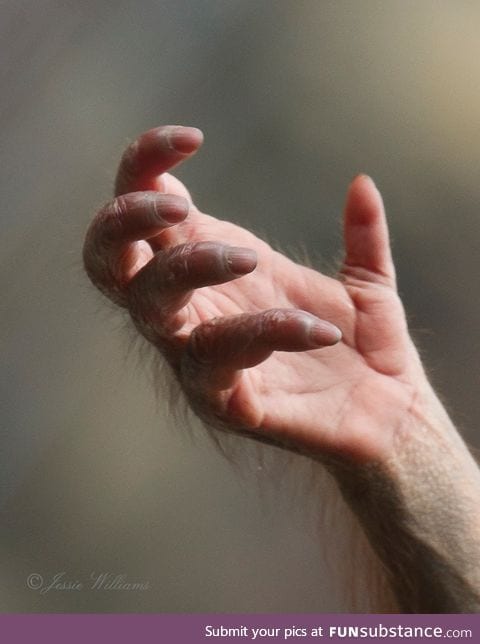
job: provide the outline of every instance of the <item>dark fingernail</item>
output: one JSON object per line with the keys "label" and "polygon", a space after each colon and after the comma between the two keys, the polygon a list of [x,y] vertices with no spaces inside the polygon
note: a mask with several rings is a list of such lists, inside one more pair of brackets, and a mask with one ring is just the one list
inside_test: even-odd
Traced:
{"label": "dark fingernail", "polygon": [[194,127],[187,127],[179,126],[177,127],[173,127],[167,134],[167,140],[170,147],[174,150],[183,154],[187,154],[193,152],[200,146],[203,141],[203,135],[202,131]]}
{"label": "dark fingernail", "polygon": [[188,215],[190,205],[187,199],[179,196],[167,195],[159,195],[155,201],[155,213],[158,219],[173,224],[183,221]]}
{"label": "dark fingernail", "polygon": [[342,337],[342,333],[338,327],[326,321],[315,321],[310,328],[309,335],[310,339],[315,346],[329,346],[338,343]]}
{"label": "dark fingernail", "polygon": [[228,268],[233,274],[242,275],[251,272],[256,267],[257,261],[257,255],[255,251],[251,249],[239,247],[231,247],[225,250],[225,258]]}

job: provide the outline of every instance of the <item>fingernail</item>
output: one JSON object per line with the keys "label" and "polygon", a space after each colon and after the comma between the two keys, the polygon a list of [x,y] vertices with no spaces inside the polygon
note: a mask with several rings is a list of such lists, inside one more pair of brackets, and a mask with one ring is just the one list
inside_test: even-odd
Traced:
{"label": "fingernail", "polygon": [[183,154],[187,154],[193,152],[200,146],[203,141],[203,134],[200,129],[193,127],[187,127],[180,126],[174,127],[167,133],[167,142],[172,149]]}
{"label": "fingernail", "polygon": [[159,195],[155,197],[154,204],[155,215],[160,221],[164,221],[168,223],[175,224],[184,220],[188,214],[190,205],[187,199],[179,196],[169,195]]}
{"label": "fingernail", "polygon": [[225,250],[225,258],[229,271],[235,274],[242,275],[251,272],[256,267],[257,261],[257,255],[255,251],[249,248],[235,247],[231,247]]}
{"label": "fingernail", "polygon": [[361,178],[361,179],[370,183],[374,188],[378,190],[378,189],[373,179],[367,174],[363,173],[359,173],[353,178],[352,183],[356,180]]}
{"label": "fingernail", "polygon": [[309,334],[310,339],[315,346],[326,346],[333,345],[339,342],[342,337],[342,333],[338,327],[326,321],[316,321],[312,323]]}

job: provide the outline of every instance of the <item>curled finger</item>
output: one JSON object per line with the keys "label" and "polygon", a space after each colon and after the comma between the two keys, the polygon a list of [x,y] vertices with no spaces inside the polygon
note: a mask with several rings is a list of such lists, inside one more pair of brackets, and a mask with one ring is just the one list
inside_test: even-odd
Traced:
{"label": "curled finger", "polygon": [[[161,175],[186,159],[198,150],[203,141],[203,133],[197,128],[174,125],[167,125],[152,129],[144,133],[125,150],[120,163],[115,183],[115,194],[118,195],[141,190],[159,190],[158,180]],[[176,188],[180,187],[184,189],[183,184],[177,182]]]}
{"label": "curled finger", "polygon": [[233,247],[216,242],[189,242],[160,252],[136,275],[129,285],[128,292],[128,305],[133,318],[143,334],[153,340],[166,338],[183,326],[187,317],[186,305],[195,289],[228,282],[254,270],[257,261],[255,251],[247,248]]}
{"label": "curled finger", "polygon": [[194,387],[204,390],[220,390],[230,388],[243,369],[252,367],[264,361],[275,351],[304,351],[334,345],[341,339],[341,331],[334,325],[327,321],[319,319],[305,311],[286,309],[271,309],[257,313],[240,315],[213,319],[197,326],[192,333],[183,360],[182,369],[184,379]]}
{"label": "curled finger", "polygon": [[144,191],[120,196],[107,204],[99,211],[88,229],[83,250],[83,258],[86,271],[92,282],[105,294],[119,304],[126,305],[125,287],[132,278],[153,256],[153,252],[146,240],[157,235],[163,230],[185,219],[189,211],[189,202],[182,197],[161,194],[153,191]]}

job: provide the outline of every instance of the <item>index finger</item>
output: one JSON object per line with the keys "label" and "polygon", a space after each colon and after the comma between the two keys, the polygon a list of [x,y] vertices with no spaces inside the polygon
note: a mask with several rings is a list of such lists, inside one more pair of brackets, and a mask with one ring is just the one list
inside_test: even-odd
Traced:
{"label": "index finger", "polygon": [[157,189],[156,180],[160,175],[177,165],[195,153],[203,142],[203,133],[198,128],[175,125],[167,125],[152,129],[144,133],[126,149],[122,157],[115,181],[115,196],[133,192]]}

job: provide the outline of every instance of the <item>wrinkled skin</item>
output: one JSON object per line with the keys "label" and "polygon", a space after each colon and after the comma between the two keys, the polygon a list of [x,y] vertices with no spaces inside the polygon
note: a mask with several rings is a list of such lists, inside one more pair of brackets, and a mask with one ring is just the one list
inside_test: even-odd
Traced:
{"label": "wrinkled skin", "polygon": [[[173,368],[194,410],[210,425],[251,434],[311,454],[339,456],[360,461],[383,458],[401,438],[426,381],[415,349],[409,337],[404,312],[397,293],[382,199],[370,177],[356,176],[348,191],[344,217],[345,260],[337,280],[293,262],[247,230],[198,211],[183,183],[166,172],[193,154],[202,143],[202,134],[195,129],[169,125],[146,132],[125,151],[117,174],[115,199],[99,211],[88,230],[84,250],[84,263],[91,281],[116,303],[128,309],[139,331],[163,353]],[[229,258],[227,252],[232,246],[236,252]]]}

